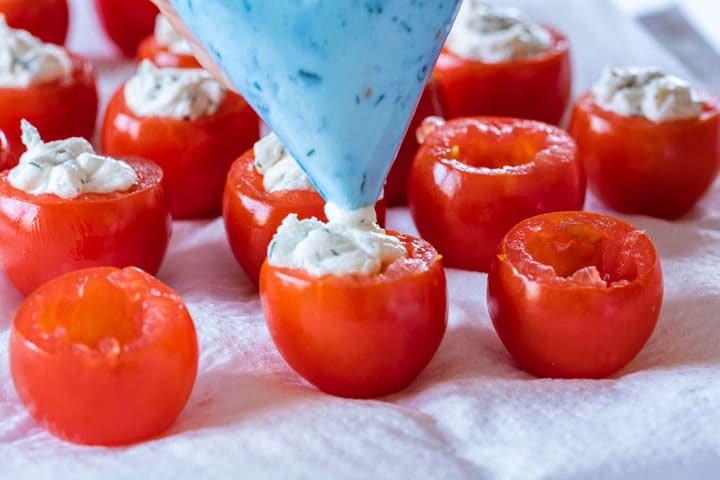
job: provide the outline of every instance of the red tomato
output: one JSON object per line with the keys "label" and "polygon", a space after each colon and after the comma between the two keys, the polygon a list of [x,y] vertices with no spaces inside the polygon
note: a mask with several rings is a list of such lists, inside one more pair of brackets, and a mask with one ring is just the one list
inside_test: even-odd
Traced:
{"label": "red tomato", "polygon": [[46,42],[63,45],[67,36],[69,25],[69,14],[67,0],[0,0],[0,13],[4,14],[8,25],[12,28],[26,30]]}
{"label": "red tomato", "polygon": [[12,163],[16,163],[20,153],[24,151],[20,138],[20,121],[24,118],[36,127],[45,141],[57,140],[77,136],[92,140],[98,111],[98,97],[94,72],[91,61],[70,54],[74,66],[72,76],[70,80],[25,88],[14,88],[0,87],[0,127],[6,134],[10,143]]}
{"label": "red tomato", "polygon": [[387,178],[384,191],[384,196],[389,206],[407,205],[407,186],[410,169],[419,146],[415,133],[424,119],[430,116],[444,116],[443,102],[439,88],[435,79],[431,77],[422,94],[418,105],[401,146]]}
{"label": "red tomato", "polygon": [[0,265],[11,283],[25,295],[47,281],[69,271],[95,266],[136,266],[153,273],[157,272],[163,259],[170,236],[171,222],[168,203],[161,183],[162,173],[159,167],[145,160],[126,160],[137,172],[140,181],[128,191],[105,194],[85,194],[73,199],[64,199],[53,194],[34,195],[15,188],[7,180],[7,171],[0,173]]}
{"label": "red tomato", "polygon": [[498,243],[511,227],[521,220],[547,211],[579,209],[584,205],[585,180],[574,141],[562,130],[536,121],[507,118],[473,117],[452,120],[430,132],[415,159],[410,175],[409,189],[410,209],[420,234],[438,248],[447,266],[472,270],[487,271]]}
{"label": "red tomato", "polygon": [[295,371],[324,392],[344,397],[365,398],[377,397],[397,392],[410,384],[431,360],[441,341],[447,325],[446,281],[439,255],[426,241],[405,235],[389,232],[400,239],[409,252],[408,258],[395,260],[383,273],[373,276],[352,275],[312,277],[303,270],[274,267],[264,262],[260,278],[260,293],[262,306],[273,341],[286,361]]}
{"label": "red tomato", "polygon": [[659,259],[651,240],[641,231],[614,217],[586,212],[556,212],[538,216],[521,222],[508,233],[501,244],[488,276],[488,309],[497,333],[508,350],[523,368],[535,375],[545,377],[577,377],[600,378],[618,371],[634,358],[650,337],[659,316],[663,292],[662,274]]}
{"label": "red tomato", "polygon": [[572,73],[569,44],[565,35],[551,27],[543,27],[553,36],[553,46],[549,51],[526,58],[501,63],[491,64],[461,57],[445,48],[441,54],[434,70],[447,104],[447,114],[449,118],[464,116],[485,115],[506,116],[532,119],[559,125],[570,101],[572,81]]}
{"label": "red tomato", "polygon": [[[268,246],[280,224],[290,213],[296,213],[300,219],[315,217],[323,221],[328,221],[324,212],[325,202],[317,191],[292,190],[268,193],[263,186],[263,178],[257,171],[254,165],[255,156],[251,148],[234,162],[227,177],[223,198],[223,215],[227,234],[234,256],[252,282],[258,284],[261,266],[265,259]],[[386,209],[384,200],[380,200],[376,206],[376,212],[379,224],[384,226]]]}
{"label": "red tomato", "polygon": [[568,132],[576,139],[592,191],[609,206],[622,212],[643,214],[670,219],[680,217],[689,211],[712,184],[720,168],[720,101],[704,93],[700,93],[705,103],[703,111],[699,118],[655,123],[647,119],[624,116],[605,110],[596,104],[589,93],[582,96],[575,105]]}
{"label": "red tomato", "polygon": [[42,286],[27,298],[16,313],[12,326],[9,351],[12,377],[19,396],[33,417],[53,434],[63,439],[82,444],[113,445],[132,443],[157,435],[169,427],[181,412],[191,392],[196,376],[198,357],[198,346],[193,322],[180,297],[160,281],[137,268],[98,267],[68,273]]}
{"label": "red tomato", "polygon": [[224,183],[231,164],[239,155],[252,146],[259,137],[259,122],[255,113],[242,97],[230,91],[215,114],[190,121],[164,117],[139,117],[127,107],[124,96],[124,87],[121,87],[112,98],[107,110],[102,129],[102,142],[105,152],[112,156],[144,157],[153,160],[163,168],[165,175],[165,184],[171,200],[171,210],[174,218],[196,218],[219,214]]}
{"label": "red tomato", "polygon": [[137,61],[139,63],[146,59],[150,60],[156,65],[160,67],[179,68],[201,68],[200,64],[193,55],[176,53],[169,50],[167,46],[161,45],[155,39],[154,35],[150,35],[141,42],[138,48],[138,56]]}
{"label": "red tomato", "polygon": [[102,24],[110,38],[127,58],[135,56],[139,44],[145,37],[153,32],[156,18],[159,12],[156,6],[149,0],[94,0]]}

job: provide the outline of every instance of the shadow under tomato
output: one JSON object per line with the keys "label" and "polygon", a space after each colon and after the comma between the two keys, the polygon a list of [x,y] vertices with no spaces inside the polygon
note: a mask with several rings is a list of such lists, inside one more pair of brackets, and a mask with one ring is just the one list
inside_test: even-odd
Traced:
{"label": "shadow under tomato", "polygon": [[689,224],[693,227],[697,227],[720,231],[720,182],[716,182],[712,189],[693,207],[693,209],[684,216],[679,218],[676,222],[680,224]]}
{"label": "shadow under tomato", "polygon": [[[521,369],[505,349],[493,329],[478,319],[472,320],[466,317],[470,309],[477,310],[477,304],[465,308],[464,302],[453,302],[452,321],[436,355],[427,367],[412,384],[397,395],[410,396],[438,384],[461,382],[476,379],[492,379],[523,380],[533,377]],[[457,325],[456,318],[458,314],[463,322]]]}
{"label": "shadow under tomato", "polygon": [[633,361],[616,376],[623,376],[646,371],[698,366],[720,365],[720,331],[717,327],[717,312],[720,312],[720,292],[697,298],[668,299],[664,302],[662,312],[656,328],[647,345]]}
{"label": "shadow under tomato", "polygon": [[[0,430],[0,444],[10,444],[17,441],[20,442],[37,433],[42,434],[44,431],[40,425],[35,421],[25,408],[14,389],[9,386],[0,389],[0,416],[3,426]],[[3,382],[9,382],[10,371],[7,364],[0,366],[0,373],[3,377]],[[7,341],[7,337],[0,336],[0,340]]]}
{"label": "shadow under tomato", "polygon": [[176,423],[163,437],[177,435],[192,431],[233,426],[249,419],[256,420],[261,417],[307,399],[320,393],[310,386],[300,383],[294,384],[283,381],[275,375],[266,375],[209,370],[198,375],[198,380],[190,400],[184,411]]}
{"label": "shadow under tomato", "polygon": [[15,312],[24,299],[22,295],[7,279],[0,271],[0,333],[11,327],[12,322]]}

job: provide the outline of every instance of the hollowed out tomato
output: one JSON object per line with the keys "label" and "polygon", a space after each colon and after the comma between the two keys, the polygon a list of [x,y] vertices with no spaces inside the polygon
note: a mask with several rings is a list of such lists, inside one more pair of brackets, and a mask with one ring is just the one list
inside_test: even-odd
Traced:
{"label": "hollowed out tomato", "polygon": [[641,231],[618,219],[606,215],[584,212],[554,212],[531,218],[519,223],[503,239],[488,276],[488,309],[494,326],[503,343],[522,368],[535,375],[546,377],[580,377],[601,378],[620,370],[637,355],[649,338],[660,314],[663,292],[662,274],[659,259],[651,240]]}

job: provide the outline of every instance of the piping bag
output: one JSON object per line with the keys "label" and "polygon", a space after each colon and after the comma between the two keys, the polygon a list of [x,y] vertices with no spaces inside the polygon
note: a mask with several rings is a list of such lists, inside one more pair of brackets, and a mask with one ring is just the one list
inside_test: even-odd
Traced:
{"label": "piping bag", "polygon": [[220,66],[235,87],[283,142],[325,199],[348,211],[372,205],[377,201],[425,84],[442,47],[460,3],[455,0],[170,0],[179,16]]}

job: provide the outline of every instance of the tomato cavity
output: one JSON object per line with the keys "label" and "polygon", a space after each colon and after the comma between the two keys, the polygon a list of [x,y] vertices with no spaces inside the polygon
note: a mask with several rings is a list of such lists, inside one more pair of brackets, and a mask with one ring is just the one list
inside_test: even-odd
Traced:
{"label": "tomato cavity", "polygon": [[597,225],[583,221],[568,220],[552,225],[545,225],[542,230],[531,226],[525,234],[509,243],[510,249],[524,251],[524,259],[519,263],[515,259],[514,264],[524,265],[527,275],[534,280],[552,282],[569,283],[577,287],[600,288],[616,287],[630,284],[638,278],[638,268],[648,264],[640,246],[648,240],[639,230],[608,233]]}
{"label": "tomato cavity", "polygon": [[560,157],[565,154],[572,158],[566,149],[573,149],[572,145],[567,145],[567,140],[559,137],[552,128],[542,128],[535,122],[526,122],[519,120],[513,125],[499,119],[479,117],[475,119],[466,119],[454,122],[454,128],[446,129],[441,141],[446,158],[458,162],[463,169],[504,170],[527,166],[546,156]]}
{"label": "tomato cavity", "polygon": [[58,352],[69,349],[77,353],[84,352],[89,355],[98,355],[110,359],[139,346],[142,340],[148,341],[156,327],[177,314],[177,304],[164,293],[153,289],[148,290],[147,280],[141,271],[132,267],[124,269],[95,269],[76,279],[70,288],[57,282],[45,295],[31,297],[33,316],[28,319],[36,323],[25,326],[31,329],[24,334],[31,336],[33,341],[49,352]]}

